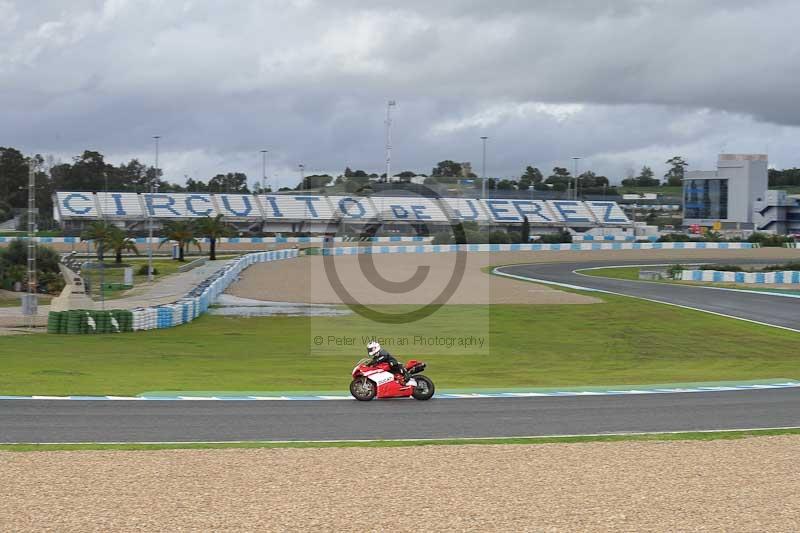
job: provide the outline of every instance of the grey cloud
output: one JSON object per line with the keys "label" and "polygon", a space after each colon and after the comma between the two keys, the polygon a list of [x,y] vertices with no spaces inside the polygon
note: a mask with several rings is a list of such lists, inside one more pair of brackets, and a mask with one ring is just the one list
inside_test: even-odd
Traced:
{"label": "grey cloud", "polygon": [[[447,157],[477,161],[480,134],[491,135],[493,173],[511,174],[532,160],[548,166],[579,153],[616,178],[639,157],[642,163],[660,164],[663,153],[680,150],[713,160],[713,151],[726,144],[760,152],[768,143],[777,163],[794,164],[789,133],[800,120],[795,94],[800,78],[800,42],[794,29],[800,6],[791,0],[747,1],[632,0],[614,1],[447,1],[240,1],[229,4],[186,0],[30,1],[0,1],[0,14],[7,14],[0,39],[1,144],[67,156],[92,147],[116,157],[150,153],[150,136],[164,135],[166,168],[178,176],[189,173],[205,177],[234,165],[251,165],[252,154],[265,147],[274,151],[273,165],[289,185],[298,162],[310,168],[338,170],[347,165],[381,171],[384,101],[395,97],[395,167],[429,171],[434,162]],[[581,104],[580,111],[561,119],[535,108],[541,104]]]}

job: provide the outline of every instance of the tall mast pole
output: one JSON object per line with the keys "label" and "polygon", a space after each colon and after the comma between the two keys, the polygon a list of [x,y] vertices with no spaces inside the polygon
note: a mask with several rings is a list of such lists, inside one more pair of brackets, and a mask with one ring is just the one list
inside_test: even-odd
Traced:
{"label": "tall mast pole", "polygon": [[384,181],[389,182],[391,177],[391,148],[392,150],[391,141],[391,108],[397,105],[395,100],[389,100],[387,104],[386,121],[385,120],[386,130],[386,176]]}

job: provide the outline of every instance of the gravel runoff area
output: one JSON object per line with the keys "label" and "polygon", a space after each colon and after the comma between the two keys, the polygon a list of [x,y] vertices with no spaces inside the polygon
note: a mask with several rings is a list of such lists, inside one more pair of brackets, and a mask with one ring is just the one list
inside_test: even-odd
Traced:
{"label": "gravel runoff area", "polygon": [[[450,281],[456,267],[456,254],[396,254],[329,257],[335,266],[335,270],[348,295],[344,297],[336,292],[330,280],[324,259],[319,256],[306,256],[293,261],[257,264],[247,269],[242,275],[240,281],[231,286],[228,291],[231,295],[259,300],[282,301],[322,304],[417,304],[440,303],[463,304],[583,304],[599,302],[595,298],[559,291],[543,285],[522,285],[517,281],[484,274],[480,268],[495,264],[496,254],[484,253],[466,254],[465,269],[451,296],[440,295]],[[420,283],[413,282],[405,289],[402,282],[413,279],[418,268],[430,270],[423,275]],[[366,274],[359,261],[374,262],[375,274]],[[389,281],[385,285],[380,279]]]}
{"label": "gravel runoff area", "polygon": [[52,452],[0,453],[0,531],[420,531],[797,531],[800,527],[800,491],[798,487],[800,436],[779,436],[736,440],[515,445],[488,445],[369,448]]}
{"label": "gravel runoff area", "polygon": [[[579,304],[599,302],[595,298],[561,291],[545,285],[523,284],[515,280],[486,275],[481,269],[490,266],[524,263],[544,263],[566,261],[652,260],[663,259],[667,263],[680,260],[686,261],[721,258],[733,261],[737,259],[783,257],[788,254],[785,248],[749,250],[634,250],[612,251],[506,252],[484,252],[468,253],[464,275],[450,298],[437,297],[451,280],[456,262],[456,253],[431,254],[391,254],[331,257],[337,274],[349,296],[343,299],[333,288],[322,256],[307,256],[297,260],[258,264],[247,269],[242,275],[240,281],[231,286],[227,292],[235,296],[260,300],[310,303],[415,304],[440,303],[463,304]],[[404,289],[401,282],[411,279],[419,267],[431,269],[416,288]],[[374,273],[365,275],[361,261],[374,261]],[[389,282],[382,285],[378,278],[383,278]]]}

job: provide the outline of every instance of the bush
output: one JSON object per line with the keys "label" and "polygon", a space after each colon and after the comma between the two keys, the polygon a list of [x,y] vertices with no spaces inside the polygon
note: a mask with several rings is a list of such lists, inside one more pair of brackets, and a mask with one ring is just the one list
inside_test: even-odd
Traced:
{"label": "bush", "polygon": [[668,276],[672,279],[676,279],[681,273],[684,269],[684,267],[678,263],[667,268],[666,272]]}
{"label": "bush", "polygon": [[503,231],[493,231],[488,234],[488,242],[491,244],[511,244],[511,239],[508,233]]}
{"label": "bush", "polygon": [[484,244],[489,242],[487,233],[473,230],[465,230],[466,237],[467,243],[474,244]]}
{"label": "bush", "polygon": [[573,243],[572,236],[567,230],[562,230],[557,233],[550,233],[541,235],[539,240],[536,242],[548,244]]}
{"label": "bush", "polygon": [[672,233],[670,234],[662,235],[657,242],[691,242],[693,239],[688,235],[680,233]]}
{"label": "bush", "polygon": [[760,270],[764,272],[783,271],[800,271],[800,262],[790,262],[785,264],[769,265]]}
{"label": "bush", "polygon": [[708,264],[706,265],[702,265],[698,268],[701,270],[714,270],[736,272],[742,272],[743,268],[739,266],[735,265],[723,265]]}
{"label": "bush", "polygon": [[782,247],[784,243],[794,242],[792,238],[787,236],[767,234],[766,233],[754,232],[748,237],[747,242],[760,244],[763,247]]}
{"label": "bush", "polygon": [[[148,274],[148,265],[146,264],[142,264],[136,272],[137,275],[142,276],[147,276]],[[158,275],[159,273],[156,267],[154,265],[153,270],[153,275]]]}

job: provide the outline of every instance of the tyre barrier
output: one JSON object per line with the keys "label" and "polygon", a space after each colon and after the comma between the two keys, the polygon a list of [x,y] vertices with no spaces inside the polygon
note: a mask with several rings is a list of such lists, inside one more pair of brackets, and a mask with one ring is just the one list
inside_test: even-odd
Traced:
{"label": "tyre barrier", "polygon": [[54,334],[91,334],[120,333],[133,331],[133,312],[126,310],[97,311],[93,310],[72,310],[60,312],[50,312],[48,316],[47,332]]}
{"label": "tyre barrier", "polygon": [[118,333],[168,328],[191,322],[205,312],[213,303],[238,277],[243,270],[254,264],[298,257],[298,249],[285,250],[247,254],[229,263],[196,286],[184,297],[170,304],[126,310],[98,311],[76,310],[60,312],[49,312],[47,329],[48,333],[61,334],[95,334]]}

